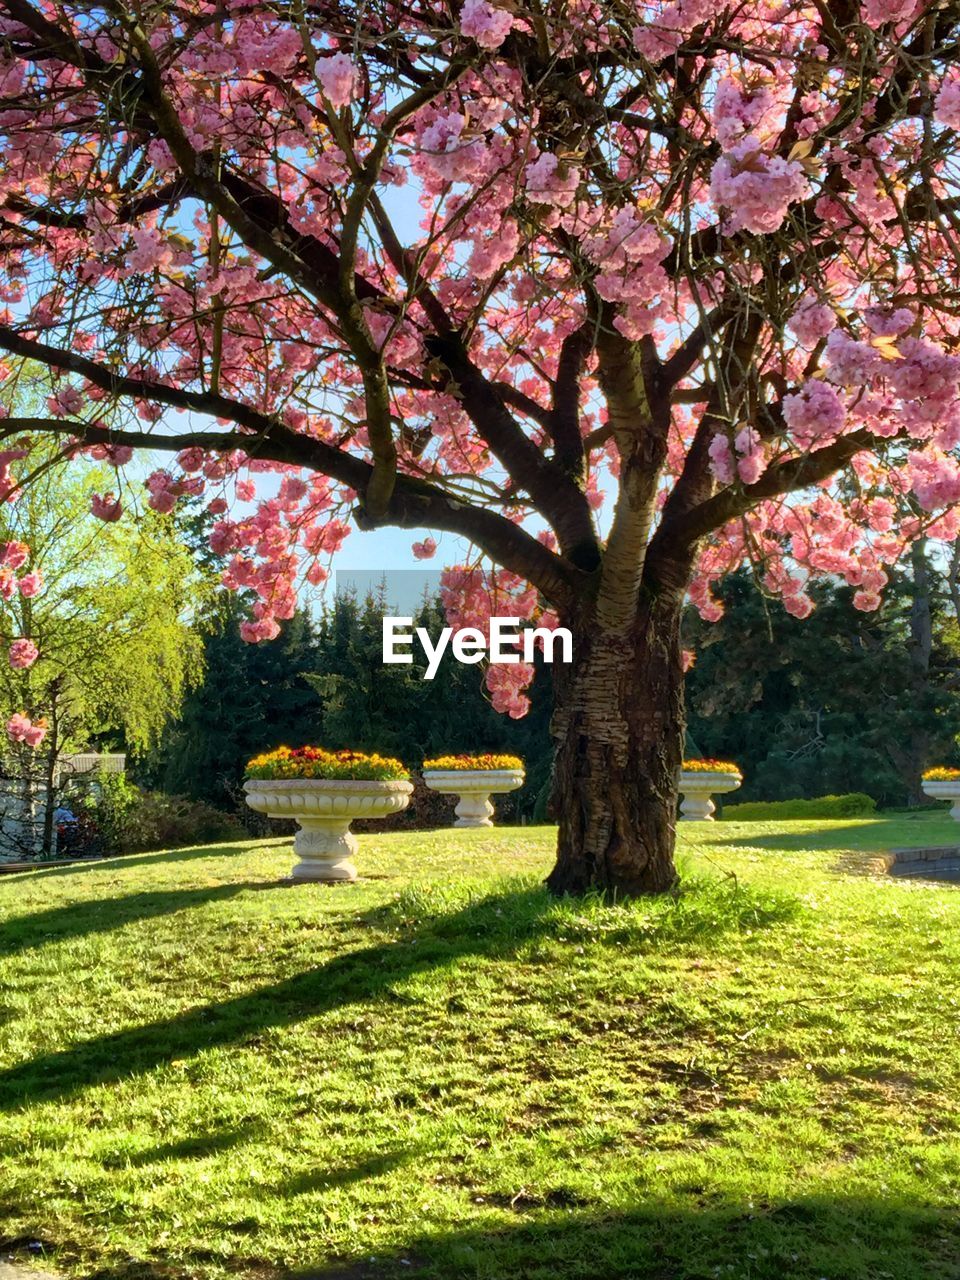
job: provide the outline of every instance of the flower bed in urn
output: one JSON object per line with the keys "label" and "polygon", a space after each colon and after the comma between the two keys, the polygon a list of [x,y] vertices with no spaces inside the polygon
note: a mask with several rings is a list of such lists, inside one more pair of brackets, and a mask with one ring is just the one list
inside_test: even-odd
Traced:
{"label": "flower bed in urn", "polygon": [[247,765],[244,789],[249,806],[271,818],[295,820],[299,826],[293,845],[299,860],[291,876],[296,881],[353,881],[358,874],[352,860],[358,844],[349,827],[352,819],[385,817],[406,807],[413,789],[406,770],[398,759],[348,750],[334,752],[318,747],[307,746],[293,749],[286,747],[255,757]]}
{"label": "flower bed in urn", "polygon": [[924,794],[932,798],[950,801],[950,816],[960,822],[960,769],[944,766],[936,766],[924,772],[921,783]]}
{"label": "flower bed in urn", "polygon": [[734,763],[711,759],[690,759],[683,761],[678,788],[681,794],[680,821],[712,821],[715,808],[711,796],[737,790],[743,779],[738,766]]}
{"label": "flower bed in urn", "polygon": [[423,778],[427,786],[440,793],[457,795],[459,799],[455,809],[457,827],[489,827],[493,825],[494,807],[490,799],[491,795],[504,793],[518,789],[524,782],[523,760],[516,756],[489,754],[457,754],[437,757],[423,761]]}

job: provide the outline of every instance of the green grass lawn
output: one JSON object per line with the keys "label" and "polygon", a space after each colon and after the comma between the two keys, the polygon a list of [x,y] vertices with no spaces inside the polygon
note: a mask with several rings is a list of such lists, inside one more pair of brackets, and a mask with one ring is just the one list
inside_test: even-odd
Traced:
{"label": "green grass lawn", "polygon": [[360,837],[360,884],[335,887],[278,884],[293,860],[278,841],[141,856],[0,878],[0,1232],[7,1247],[39,1239],[50,1262],[100,1279],[298,1272],[340,1280],[416,1275],[454,1280],[716,1280],[876,1280],[960,1277],[959,886],[900,882],[871,873],[870,850],[960,841],[960,829],[946,817],[681,826],[685,890],[678,900],[613,907],[549,900],[540,888],[554,837],[548,828]]}

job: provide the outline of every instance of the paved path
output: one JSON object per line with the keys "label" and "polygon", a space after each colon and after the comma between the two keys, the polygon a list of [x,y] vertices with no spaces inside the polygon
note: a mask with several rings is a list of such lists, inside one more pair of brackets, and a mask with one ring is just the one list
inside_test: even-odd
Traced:
{"label": "paved path", "polygon": [[0,1258],[0,1280],[62,1280],[59,1276],[46,1270],[37,1269],[29,1265],[11,1262]]}

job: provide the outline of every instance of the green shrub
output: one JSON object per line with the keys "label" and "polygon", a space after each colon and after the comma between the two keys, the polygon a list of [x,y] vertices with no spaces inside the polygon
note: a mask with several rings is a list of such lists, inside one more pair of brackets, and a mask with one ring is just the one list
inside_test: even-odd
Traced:
{"label": "green shrub", "polygon": [[241,840],[248,834],[235,818],[207,804],[181,796],[171,796],[156,792],[141,792],[139,802],[129,813],[122,834],[122,841],[119,851],[124,853],[195,846]]}
{"label": "green shrub", "polygon": [[123,773],[111,773],[101,770],[98,774],[94,792],[85,806],[89,812],[98,831],[100,842],[105,853],[115,853],[123,850],[123,834],[130,815],[140,801],[140,789]]}
{"label": "green shrub", "polygon": [[774,821],[805,818],[814,819],[848,818],[872,815],[876,810],[876,801],[864,793],[855,792],[842,795],[831,795],[807,799],[795,799],[767,802],[752,802],[724,805],[723,818],[729,821]]}
{"label": "green shrub", "polygon": [[90,806],[104,854],[141,852],[239,840],[247,834],[235,818],[207,804],[184,797],[141,790],[124,775],[102,773],[98,779],[98,785]]}

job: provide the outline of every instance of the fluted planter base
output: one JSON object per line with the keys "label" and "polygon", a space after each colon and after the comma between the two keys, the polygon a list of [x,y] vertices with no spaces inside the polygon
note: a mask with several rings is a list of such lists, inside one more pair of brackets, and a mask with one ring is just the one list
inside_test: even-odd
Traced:
{"label": "fluted planter base", "polygon": [[490,795],[510,792],[523,785],[525,775],[522,770],[425,770],[423,776],[426,786],[440,793],[457,795],[459,799],[455,809],[456,819],[454,827],[476,828],[493,826],[494,808]]}
{"label": "fluted planter base", "polygon": [[291,876],[292,883],[315,882],[335,883],[355,880],[358,873],[352,860],[357,850],[357,839],[349,829],[352,819],[385,817],[406,807],[413,789],[409,782],[349,782],[297,779],[276,781],[252,780],[244,784],[247,803],[255,810],[275,819],[294,819],[298,825],[293,847],[298,859]]}

